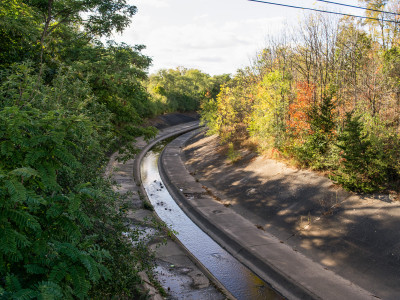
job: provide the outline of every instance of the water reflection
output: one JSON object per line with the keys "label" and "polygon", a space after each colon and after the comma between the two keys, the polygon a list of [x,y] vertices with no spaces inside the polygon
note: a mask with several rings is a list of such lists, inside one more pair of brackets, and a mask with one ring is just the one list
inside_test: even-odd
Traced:
{"label": "water reflection", "polygon": [[175,202],[170,195],[161,180],[158,170],[157,162],[159,154],[149,151],[142,162],[141,173],[143,184],[151,202],[160,218],[172,229],[178,233],[177,237],[193,255],[195,255],[208,270],[238,299],[281,299],[266,283],[239,262],[221,247],[190,220]]}

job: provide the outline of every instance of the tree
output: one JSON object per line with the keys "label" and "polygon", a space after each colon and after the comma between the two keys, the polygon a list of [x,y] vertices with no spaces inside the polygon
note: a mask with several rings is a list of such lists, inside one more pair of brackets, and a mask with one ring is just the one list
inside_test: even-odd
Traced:
{"label": "tree", "polygon": [[[400,16],[398,15],[400,12],[400,5],[398,1],[394,0],[360,0],[360,2],[365,3],[366,7],[371,10],[366,10],[366,15],[374,19],[367,19],[366,23],[370,25],[370,29],[372,33],[372,36],[376,38],[381,44],[384,50],[388,50],[392,47],[396,45],[399,40],[400,36],[400,24],[399,26]],[[389,14],[381,11],[393,12],[393,14]],[[388,23],[386,20],[393,21]]]}
{"label": "tree", "polygon": [[258,138],[262,140],[265,148],[273,148],[282,149],[282,147],[286,138],[286,118],[288,111],[291,98],[290,83],[290,74],[284,73],[278,70],[267,74],[266,74],[261,82],[257,85],[257,93],[253,103],[252,104],[252,112],[249,118],[249,129],[250,135]]}
{"label": "tree", "polygon": [[176,68],[178,69],[160,70],[155,74],[151,75],[148,82],[148,90],[159,103],[164,106],[166,111],[174,111],[178,110],[183,111],[196,111],[204,101],[206,101],[216,95],[216,92],[219,88],[219,84],[223,82],[224,77],[212,77],[196,69]]}
{"label": "tree", "polygon": [[306,82],[297,82],[297,96],[295,100],[289,105],[288,116],[287,124],[291,133],[297,136],[303,137],[310,129],[310,125],[308,121],[308,114],[311,108],[314,90],[315,86],[307,84]]}
{"label": "tree", "polygon": [[[365,24],[349,17],[333,18],[317,14],[308,16],[290,40],[284,31],[280,40],[271,40],[267,47],[257,55],[250,67],[238,71],[234,79],[222,88],[218,96],[204,105],[202,115],[207,122],[211,133],[218,133],[222,142],[242,141],[231,146],[256,144],[259,150],[272,149],[271,153],[277,150],[285,157],[295,161],[302,166],[335,172],[334,179],[351,189],[359,191],[371,191],[382,188],[389,179],[393,185],[399,176],[399,163],[398,144],[400,89],[398,69],[399,56],[397,50],[399,22],[395,23],[386,22],[382,19],[399,19],[399,15],[368,11],[369,15],[380,19],[366,22],[372,27],[368,30]],[[384,0],[366,0],[367,6],[371,8],[398,12],[399,1]],[[348,117],[354,110],[360,117]],[[363,145],[364,150],[355,148],[357,143]],[[355,155],[347,157],[341,156],[347,152]],[[342,147],[346,147],[346,142],[349,148],[340,153]],[[340,156],[342,164],[337,163]]]}
{"label": "tree", "polygon": [[71,0],[21,0],[26,4],[37,10],[41,17],[42,24],[41,45],[47,36],[59,26],[65,24],[82,24],[85,31],[89,32],[93,35],[102,36],[104,35],[109,36],[113,31],[122,32],[131,21],[130,18],[135,14],[137,10],[135,6],[127,4],[127,0],[89,0],[85,1]]}
{"label": "tree", "polygon": [[5,0],[1,2],[0,19],[0,69],[4,69],[16,62],[20,62],[27,59],[33,59],[38,48],[36,43],[40,35],[40,24],[33,8],[18,0]]}
{"label": "tree", "polygon": [[347,189],[364,192],[370,192],[379,189],[383,183],[387,180],[387,167],[385,160],[382,156],[383,153],[379,153],[377,148],[372,144],[368,133],[364,132],[364,127],[361,121],[361,115],[355,116],[353,112],[346,113],[346,119],[344,128],[338,137],[338,141],[337,146],[342,150],[339,169],[335,173],[334,177],[338,182],[343,184]]}
{"label": "tree", "polygon": [[339,29],[338,38],[335,52],[337,63],[337,69],[334,83],[337,88],[337,93],[340,103],[339,103],[342,114],[344,115],[346,110],[357,107],[359,101],[360,75],[363,65],[368,64],[368,54],[372,47],[372,40],[365,31],[357,27],[353,20],[349,19],[344,19]]}
{"label": "tree", "polygon": [[[121,196],[113,192],[110,182],[103,178],[104,164],[110,151],[126,150],[133,155],[132,141],[139,135],[152,136],[156,131],[152,128],[144,128],[140,126],[144,117],[152,114],[148,107],[149,97],[141,82],[146,79],[146,70],[151,60],[140,53],[143,47],[112,43],[104,45],[97,39],[101,35],[107,36],[114,30],[122,30],[129,22],[135,8],[124,1],[3,0],[0,4],[0,68],[0,298],[11,299],[45,298],[58,299],[87,298],[124,298],[137,299],[145,295],[136,288],[140,280],[137,272],[152,266],[146,248],[134,247],[131,243],[139,238],[126,225]],[[110,277],[122,278],[116,282],[109,282]]]}

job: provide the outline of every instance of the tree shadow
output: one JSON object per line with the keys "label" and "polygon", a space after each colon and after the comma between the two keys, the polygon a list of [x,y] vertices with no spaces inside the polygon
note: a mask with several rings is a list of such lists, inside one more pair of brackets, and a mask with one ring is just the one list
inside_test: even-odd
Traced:
{"label": "tree shadow", "polygon": [[212,150],[218,145],[216,138],[208,138],[204,141],[204,134],[197,134],[183,152],[189,171],[193,174],[206,186],[217,193],[219,197],[230,202],[233,209],[240,214],[249,219],[302,253],[340,275],[385,299],[397,299],[400,293],[400,204],[388,202],[385,196],[361,196],[346,191],[336,186],[328,179],[312,172],[285,167],[282,163],[260,158],[244,158],[236,164],[227,164],[222,154]]}

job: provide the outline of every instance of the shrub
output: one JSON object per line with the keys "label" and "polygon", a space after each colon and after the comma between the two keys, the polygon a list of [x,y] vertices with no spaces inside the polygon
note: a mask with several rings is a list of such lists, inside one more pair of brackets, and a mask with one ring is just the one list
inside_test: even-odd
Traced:
{"label": "shrub", "polygon": [[335,123],[334,104],[332,100],[332,95],[325,95],[322,99],[321,103],[312,107],[307,113],[307,116],[306,120],[309,125],[309,130],[303,136],[304,142],[296,144],[290,148],[295,157],[302,165],[316,169],[324,169],[327,167],[332,167],[332,157],[334,154],[333,147],[333,141],[336,139],[334,130],[336,125]]}
{"label": "shrub", "polygon": [[355,116],[352,111],[346,115],[345,125],[342,132],[338,137],[337,147],[341,149],[340,165],[333,178],[347,188],[351,190],[362,192],[370,192],[381,189],[383,184],[388,180],[387,175],[388,165],[383,154],[378,149],[377,145],[372,143],[369,134],[364,131],[364,126],[360,120],[361,116]]}

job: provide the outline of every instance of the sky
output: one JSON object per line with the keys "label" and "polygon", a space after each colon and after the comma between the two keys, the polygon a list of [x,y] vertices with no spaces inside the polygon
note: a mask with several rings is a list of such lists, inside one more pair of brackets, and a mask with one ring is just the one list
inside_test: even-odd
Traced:
{"label": "sky", "polygon": [[[239,69],[248,66],[257,53],[266,46],[269,36],[277,36],[287,27],[296,27],[305,14],[303,10],[268,5],[244,0],[133,0],[129,3],[138,7],[138,12],[133,18],[130,26],[122,35],[116,34],[113,38],[119,42],[124,42],[131,45],[142,44],[146,46],[143,54],[150,56],[154,62],[149,70],[150,75],[160,69],[165,69],[181,67],[198,69],[211,75],[234,73]],[[332,10],[353,13],[364,14],[359,10],[354,10],[331,5],[327,6],[315,0],[269,0],[273,2],[316,8],[328,8]],[[357,5],[357,0],[331,0],[337,2]]]}

